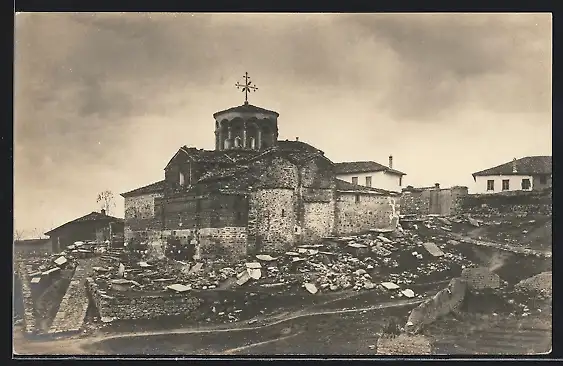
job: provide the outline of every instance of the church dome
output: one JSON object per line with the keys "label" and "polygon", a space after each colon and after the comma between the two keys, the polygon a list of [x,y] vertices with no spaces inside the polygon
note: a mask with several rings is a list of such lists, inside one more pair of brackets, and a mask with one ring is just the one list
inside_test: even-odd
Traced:
{"label": "church dome", "polygon": [[213,116],[215,120],[216,150],[244,149],[259,150],[266,149],[275,145],[278,138],[278,132],[277,119],[279,115],[277,112],[269,110],[246,103],[245,104],[214,113]]}

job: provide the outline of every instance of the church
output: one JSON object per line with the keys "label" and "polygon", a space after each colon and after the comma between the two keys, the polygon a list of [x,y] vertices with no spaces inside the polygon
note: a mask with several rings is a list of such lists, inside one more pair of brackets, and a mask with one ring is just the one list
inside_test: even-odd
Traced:
{"label": "church", "polygon": [[[285,251],[296,245],[317,243],[324,237],[358,234],[376,228],[393,228],[398,224],[400,198],[397,193],[350,183],[337,178],[334,163],[319,149],[298,139],[292,140],[278,140],[278,113],[249,104],[246,96],[245,104],[213,113],[215,150],[206,150],[182,145],[165,166],[163,180],[121,194],[125,201],[125,243],[135,240],[148,244],[157,243],[165,245],[172,237],[184,244],[195,244],[198,258],[219,258],[234,260],[253,254]],[[248,81],[242,86],[247,94],[252,87]]]}

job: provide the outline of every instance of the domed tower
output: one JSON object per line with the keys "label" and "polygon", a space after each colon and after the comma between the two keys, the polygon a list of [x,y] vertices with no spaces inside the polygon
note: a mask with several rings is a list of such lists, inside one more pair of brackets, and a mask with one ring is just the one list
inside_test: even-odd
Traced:
{"label": "domed tower", "polygon": [[235,86],[245,92],[245,101],[243,105],[216,112],[213,116],[215,120],[215,150],[245,149],[250,150],[262,150],[275,146],[278,138],[278,128],[277,123],[278,113],[252,105],[248,103],[248,93],[259,89],[251,83],[248,73],[244,73],[245,84],[236,83]]}
{"label": "domed tower", "polygon": [[215,113],[213,116],[215,120],[215,133],[216,137],[215,150],[243,149],[260,150],[266,149],[275,145],[278,138],[278,127],[277,123],[278,113],[245,103],[244,105],[239,106]]}

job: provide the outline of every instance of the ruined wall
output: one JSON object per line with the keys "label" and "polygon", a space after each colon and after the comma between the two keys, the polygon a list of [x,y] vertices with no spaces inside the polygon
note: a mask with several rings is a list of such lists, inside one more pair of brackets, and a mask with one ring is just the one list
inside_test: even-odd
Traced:
{"label": "ruined wall", "polygon": [[455,187],[440,189],[441,188],[418,189],[403,190],[401,197],[401,208],[402,214],[409,215],[419,215],[436,214],[448,216],[449,215],[454,215],[460,212],[461,208],[461,204],[464,196],[468,195],[468,187],[456,186]]}
{"label": "ruined wall", "polygon": [[500,287],[500,277],[496,274],[492,272],[486,267],[479,267],[477,268],[466,268],[461,272],[461,277],[470,289],[480,290],[488,288],[496,288]]}
{"label": "ruined wall", "polygon": [[346,193],[338,192],[336,196],[337,197],[336,204],[335,230],[337,235],[345,235],[364,232],[370,229],[377,228],[389,228],[398,222],[398,217],[400,209],[400,197],[381,195],[354,193]]}
{"label": "ruined wall", "polygon": [[463,303],[467,289],[466,282],[458,278],[453,278],[446,288],[440,291],[433,297],[424,302],[412,310],[407,321],[407,324],[405,328],[408,332],[415,332],[422,328],[425,325],[430,324],[439,318],[448,314],[451,312],[455,312],[460,309]]}
{"label": "ruined wall", "polygon": [[107,318],[121,320],[152,319],[163,316],[167,316],[189,314],[200,306],[204,301],[190,293],[177,294],[171,293],[167,293],[160,295],[136,297],[119,296],[115,295],[110,296],[100,290],[91,278],[87,278],[86,283],[87,290],[92,300],[96,306],[102,319]]}
{"label": "ruined wall", "polygon": [[418,190],[416,191],[404,191],[401,196],[401,213],[405,215],[426,215],[429,213],[430,205],[430,195],[429,191],[423,190]]}
{"label": "ruined wall", "polygon": [[278,188],[276,189],[261,189],[251,193],[250,201],[251,213],[253,220],[249,228],[249,250],[256,252],[264,252],[282,250],[287,249],[295,243],[295,228],[298,224],[296,208],[298,203],[293,189]]}
{"label": "ruined wall", "polygon": [[125,207],[124,218],[125,221],[124,234],[125,241],[128,242],[133,236],[138,235],[146,236],[142,232],[159,229],[161,225],[159,221],[155,221],[155,199],[162,197],[162,193],[152,193],[149,194],[131,197],[125,197],[124,202]]}
{"label": "ruined wall", "polygon": [[552,215],[552,189],[547,190],[536,192],[528,192],[520,191],[492,194],[483,194],[479,195],[473,194],[461,197],[460,204],[460,213],[464,213],[482,216],[493,216],[501,214],[529,214]]}

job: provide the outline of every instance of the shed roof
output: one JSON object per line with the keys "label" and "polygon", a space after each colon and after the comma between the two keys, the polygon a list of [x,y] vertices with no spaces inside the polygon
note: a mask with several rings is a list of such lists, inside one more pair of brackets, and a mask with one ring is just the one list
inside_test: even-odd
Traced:
{"label": "shed roof", "polygon": [[98,212],[92,212],[88,214],[66,223],[47,232],[44,234],[49,236],[53,233],[63,228],[65,228],[75,224],[87,222],[105,221],[110,222],[121,222],[125,221],[121,218],[114,217],[109,215]]}

